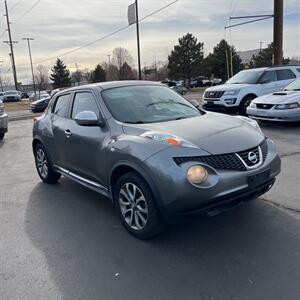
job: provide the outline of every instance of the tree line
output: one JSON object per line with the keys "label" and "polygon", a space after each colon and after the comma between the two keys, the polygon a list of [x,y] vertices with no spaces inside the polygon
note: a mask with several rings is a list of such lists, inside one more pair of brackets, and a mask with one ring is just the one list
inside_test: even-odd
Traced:
{"label": "tree line", "polygon": [[[159,68],[153,62],[153,69],[155,66],[155,73],[149,75],[145,72],[146,79],[153,80],[165,80],[165,79],[190,81],[199,77],[216,78],[220,78],[224,81],[246,67],[250,68],[271,66],[273,55],[273,44],[271,43],[266,49],[262,49],[258,54],[253,56],[250,62],[247,66],[243,65],[242,61],[234,46],[230,45],[223,38],[213,49],[213,51],[204,58],[204,43],[198,41],[196,37],[190,33],[179,38],[177,43],[173,48],[168,56],[168,61],[160,64]],[[82,82],[91,83],[115,80],[126,80],[137,79],[137,71],[134,67],[134,62],[129,50],[119,47],[114,49],[111,62],[105,62],[97,64],[93,70],[81,70],[77,69],[73,73],[68,69],[62,59],[57,58],[55,65],[52,67],[50,78],[53,88],[68,87],[73,84],[78,85]],[[39,90],[45,89],[45,86],[49,84],[49,80],[47,68],[43,66],[38,66],[35,73],[36,85]],[[282,64],[288,64],[290,59],[284,59]]]}

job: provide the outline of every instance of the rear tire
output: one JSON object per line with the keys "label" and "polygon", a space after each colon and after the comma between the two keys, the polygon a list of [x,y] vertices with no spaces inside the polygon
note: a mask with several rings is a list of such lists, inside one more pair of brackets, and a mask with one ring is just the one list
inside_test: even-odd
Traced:
{"label": "rear tire", "polygon": [[251,102],[255,97],[251,95],[247,95],[249,96],[245,96],[242,100],[239,106],[239,111],[240,115],[247,116],[247,108],[250,104]]}
{"label": "rear tire", "polygon": [[62,176],[58,173],[54,171],[48,156],[44,147],[42,144],[37,144],[34,150],[34,154],[37,172],[42,181],[48,184],[52,184],[57,182],[60,178]]}
{"label": "rear tire", "polygon": [[5,135],[5,133],[1,133],[0,136],[0,140],[3,140]]}
{"label": "rear tire", "polygon": [[114,198],[121,221],[125,228],[135,237],[141,239],[149,239],[159,234],[165,229],[165,225],[156,207],[155,202],[150,189],[143,178],[133,171],[120,177],[117,182],[114,188]]}

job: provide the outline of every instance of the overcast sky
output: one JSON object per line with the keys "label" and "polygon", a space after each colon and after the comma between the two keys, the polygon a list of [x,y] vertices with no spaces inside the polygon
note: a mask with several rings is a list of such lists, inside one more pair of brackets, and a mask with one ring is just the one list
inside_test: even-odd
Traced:
{"label": "overcast sky", "polygon": [[[24,15],[37,1],[33,0],[8,0],[13,38],[19,42],[15,47],[15,55],[19,80],[26,84],[30,79],[30,74],[27,44],[21,37],[31,37],[35,39],[32,43],[33,58],[35,62],[53,57],[59,57],[63,53],[102,37],[122,27],[127,25],[127,8],[134,0],[42,0],[28,13]],[[150,65],[156,55],[158,60],[165,61],[169,52],[180,37],[190,31],[205,45],[205,54],[208,54],[221,39],[225,38],[233,44],[237,50],[246,50],[259,48],[259,41],[264,42],[263,47],[272,41],[272,20],[268,20],[235,28],[230,31],[225,32],[224,27],[230,15],[263,14],[273,13],[273,0],[179,0],[178,2],[164,10],[142,21],[140,25],[142,64]],[[113,36],[66,56],[61,57],[72,71],[77,63],[80,68],[93,68],[96,64],[108,59],[107,55],[112,53],[113,49],[120,46],[128,49],[136,61],[136,34],[134,25]],[[284,30],[284,56],[300,56],[300,0],[284,0],[285,5]],[[171,2],[173,0],[139,0],[139,9],[140,17],[145,16]],[[1,58],[4,62],[2,69],[4,76],[10,76],[10,63],[8,53],[8,46],[3,44],[2,40],[8,40],[7,33],[2,34],[6,28],[5,19],[1,18]],[[42,63],[49,67],[53,65],[55,59]],[[4,14],[4,1],[1,1],[0,14]]]}

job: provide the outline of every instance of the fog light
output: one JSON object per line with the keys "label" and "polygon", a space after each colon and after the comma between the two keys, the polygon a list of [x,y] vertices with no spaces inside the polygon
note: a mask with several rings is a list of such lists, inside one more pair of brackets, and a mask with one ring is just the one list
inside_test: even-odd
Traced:
{"label": "fog light", "polygon": [[226,104],[230,104],[228,105],[232,104],[235,104],[236,100],[236,98],[231,98],[229,99],[225,99]]}
{"label": "fog light", "polygon": [[208,174],[207,170],[203,167],[199,165],[196,165],[189,168],[187,174],[187,178],[191,184],[199,184],[203,183],[207,180],[208,176]]}

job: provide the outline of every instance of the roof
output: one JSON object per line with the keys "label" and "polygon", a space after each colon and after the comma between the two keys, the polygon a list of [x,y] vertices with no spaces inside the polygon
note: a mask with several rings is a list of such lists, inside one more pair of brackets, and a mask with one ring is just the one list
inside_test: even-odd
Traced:
{"label": "roof", "polygon": [[159,82],[150,81],[136,80],[126,80],[122,81],[112,81],[96,83],[85,85],[73,87],[66,89],[63,90],[63,92],[70,91],[79,90],[87,88],[93,88],[98,87],[103,90],[105,90],[113,88],[129,86],[146,85],[163,85]]}

